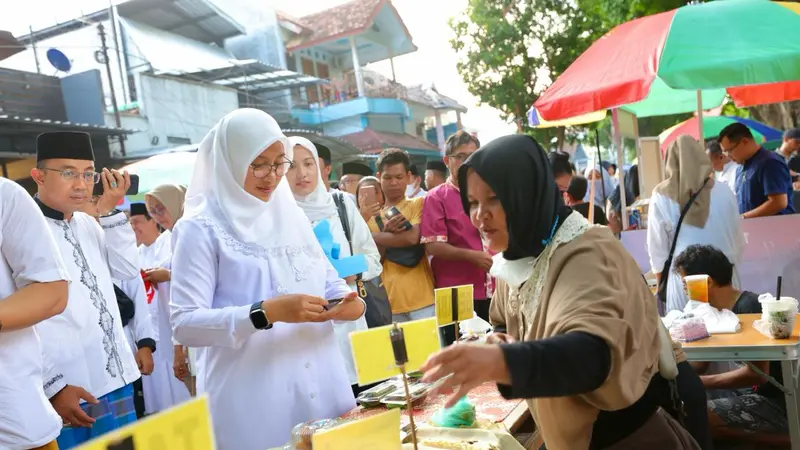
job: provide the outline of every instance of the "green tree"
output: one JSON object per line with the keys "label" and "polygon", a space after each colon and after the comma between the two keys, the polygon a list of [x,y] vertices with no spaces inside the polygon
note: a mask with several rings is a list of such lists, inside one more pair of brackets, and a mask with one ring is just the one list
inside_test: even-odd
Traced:
{"label": "green tree", "polygon": [[457,68],[469,91],[483,103],[498,109],[505,120],[516,123],[519,131],[535,134],[543,142],[549,142],[555,132],[559,145],[565,140],[565,130],[531,130],[527,125],[526,114],[543,90],[575,60],[591,43],[591,30],[601,24],[594,17],[583,13],[572,0],[468,0],[467,8],[463,13],[451,19],[450,25],[456,34],[450,44],[459,56]]}

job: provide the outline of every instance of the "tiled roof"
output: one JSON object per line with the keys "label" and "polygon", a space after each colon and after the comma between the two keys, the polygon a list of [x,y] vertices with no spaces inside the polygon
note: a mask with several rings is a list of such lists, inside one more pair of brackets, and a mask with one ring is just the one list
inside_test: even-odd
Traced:
{"label": "tiled roof", "polygon": [[340,138],[350,143],[364,153],[378,153],[387,148],[396,147],[404,149],[427,150],[438,152],[438,148],[429,142],[406,133],[395,133],[378,131],[368,128],[363,131],[346,135],[340,136]]}
{"label": "tiled roof", "polygon": [[387,0],[353,0],[346,3],[302,17],[300,20],[305,27],[314,32],[297,40],[291,41],[286,45],[289,51],[310,46],[319,43],[359,33],[368,29],[384,4],[392,4]]}

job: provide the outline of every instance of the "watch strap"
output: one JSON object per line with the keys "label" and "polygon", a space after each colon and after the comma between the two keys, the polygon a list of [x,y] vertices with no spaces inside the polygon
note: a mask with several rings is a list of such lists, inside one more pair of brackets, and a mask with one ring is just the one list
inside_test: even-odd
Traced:
{"label": "watch strap", "polygon": [[250,319],[255,328],[260,330],[264,330],[272,328],[272,323],[268,320],[267,316],[262,307],[262,302],[257,302],[252,305],[251,306],[249,314]]}

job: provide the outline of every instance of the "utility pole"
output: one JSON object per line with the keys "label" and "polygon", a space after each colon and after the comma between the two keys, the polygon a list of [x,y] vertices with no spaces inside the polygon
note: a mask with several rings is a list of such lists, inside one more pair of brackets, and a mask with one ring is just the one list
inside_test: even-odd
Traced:
{"label": "utility pole", "polygon": [[36,46],[33,34],[33,30],[32,26],[29,26],[30,38],[30,42],[32,49],[35,61],[37,73],[39,74],[41,73],[39,60]]}
{"label": "utility pole", "polygon": [[[102,23],[98,23],[98,31],[101,41],[102,62],[105,66],[109,84],[113,110],[115,118],[116,128],[121,129],[122,127],[121,120],[117,103],[114,86],[111,69],[108,56],[108,49],[106,41],[106,35],[104,27]],[[120,133],[119,138],[120,148],[122,156],[126,155],[124,140],[124,135]]]}

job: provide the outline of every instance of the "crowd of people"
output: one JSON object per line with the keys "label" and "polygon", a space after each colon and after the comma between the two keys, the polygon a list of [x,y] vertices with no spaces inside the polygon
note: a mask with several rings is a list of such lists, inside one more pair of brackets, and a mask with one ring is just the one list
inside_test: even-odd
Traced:
{"label": "crowd of people", "polygon": [[[348,336],[353,331],[434,316],[434,288],[473,285],[475,313],[495,327],[487,344],[451,344],[457,340],[455,326],[441,328],[443,348],[424,365],[424,381],[442,380],[451,405],[480,384],[495,383],[503,397],[526,399],[548,449],[711,449],[711,430],[786,431],[785,407],[767,385],[745,393],[738,389],[764,382],[747,365],[718,373],[708,364],[689,365],[658,319],[658,306],[637,265],[616,237],[622,212],[613,200],[624,188],[628,199],[638,198],[638,172],[634,166],[615,182],[616,166],[596,164],[577,176],[566,155],[546,152],[531,136],[507,135],[482,147],[476,136],[460,131],[447,138],[442,160],[428,163],[422,173],[403,149],[385,149],[372,167],[358,162],[345,162],[339,182],[331,182],[334,163],[330,149],[307,138],[285,136],[276,121],[263,111],[244,108],[226,115],[202,140],[189,186],[165,184],[152,189],[126,212],[117,209],[131,184],[129,174],[95,167],[91,140],[86,133],[45,133],[37,139],[37,165],[31,174],[39,189],[34,199],[13,182],[0,178],[0,239],[4,268],[0,280],[0,449],[67,449],[202,394],[208,395],[217,448],[224,450],[262,450],[286,443],[294,426],[307,420],[338,417],[355,407],[355,396],[366,387],[358,386]],[[793,212],[791,173],[785,160],[759,147],[748,130],[730,126],[705,150],[692,137],[679,137],[667,154],[667,178],[651,194],[648,240],[651,262],[666,286],[666,307],[683,310],[687,302],[679,276],[701,273],[711,276],[710,304],[740,312],[761,311],[751,292],[741,291],[736,274],[743,244],[739,219]],[[342,258],[360,254],[367,263],[362,273],[340,276],[313,230],[326,223]],[[731,192],[726,157],[739,165]],[[758,363],[761,371],[778,376],[771,363]],[[91,195],[97,182],[103,186],[102,196]]]}

